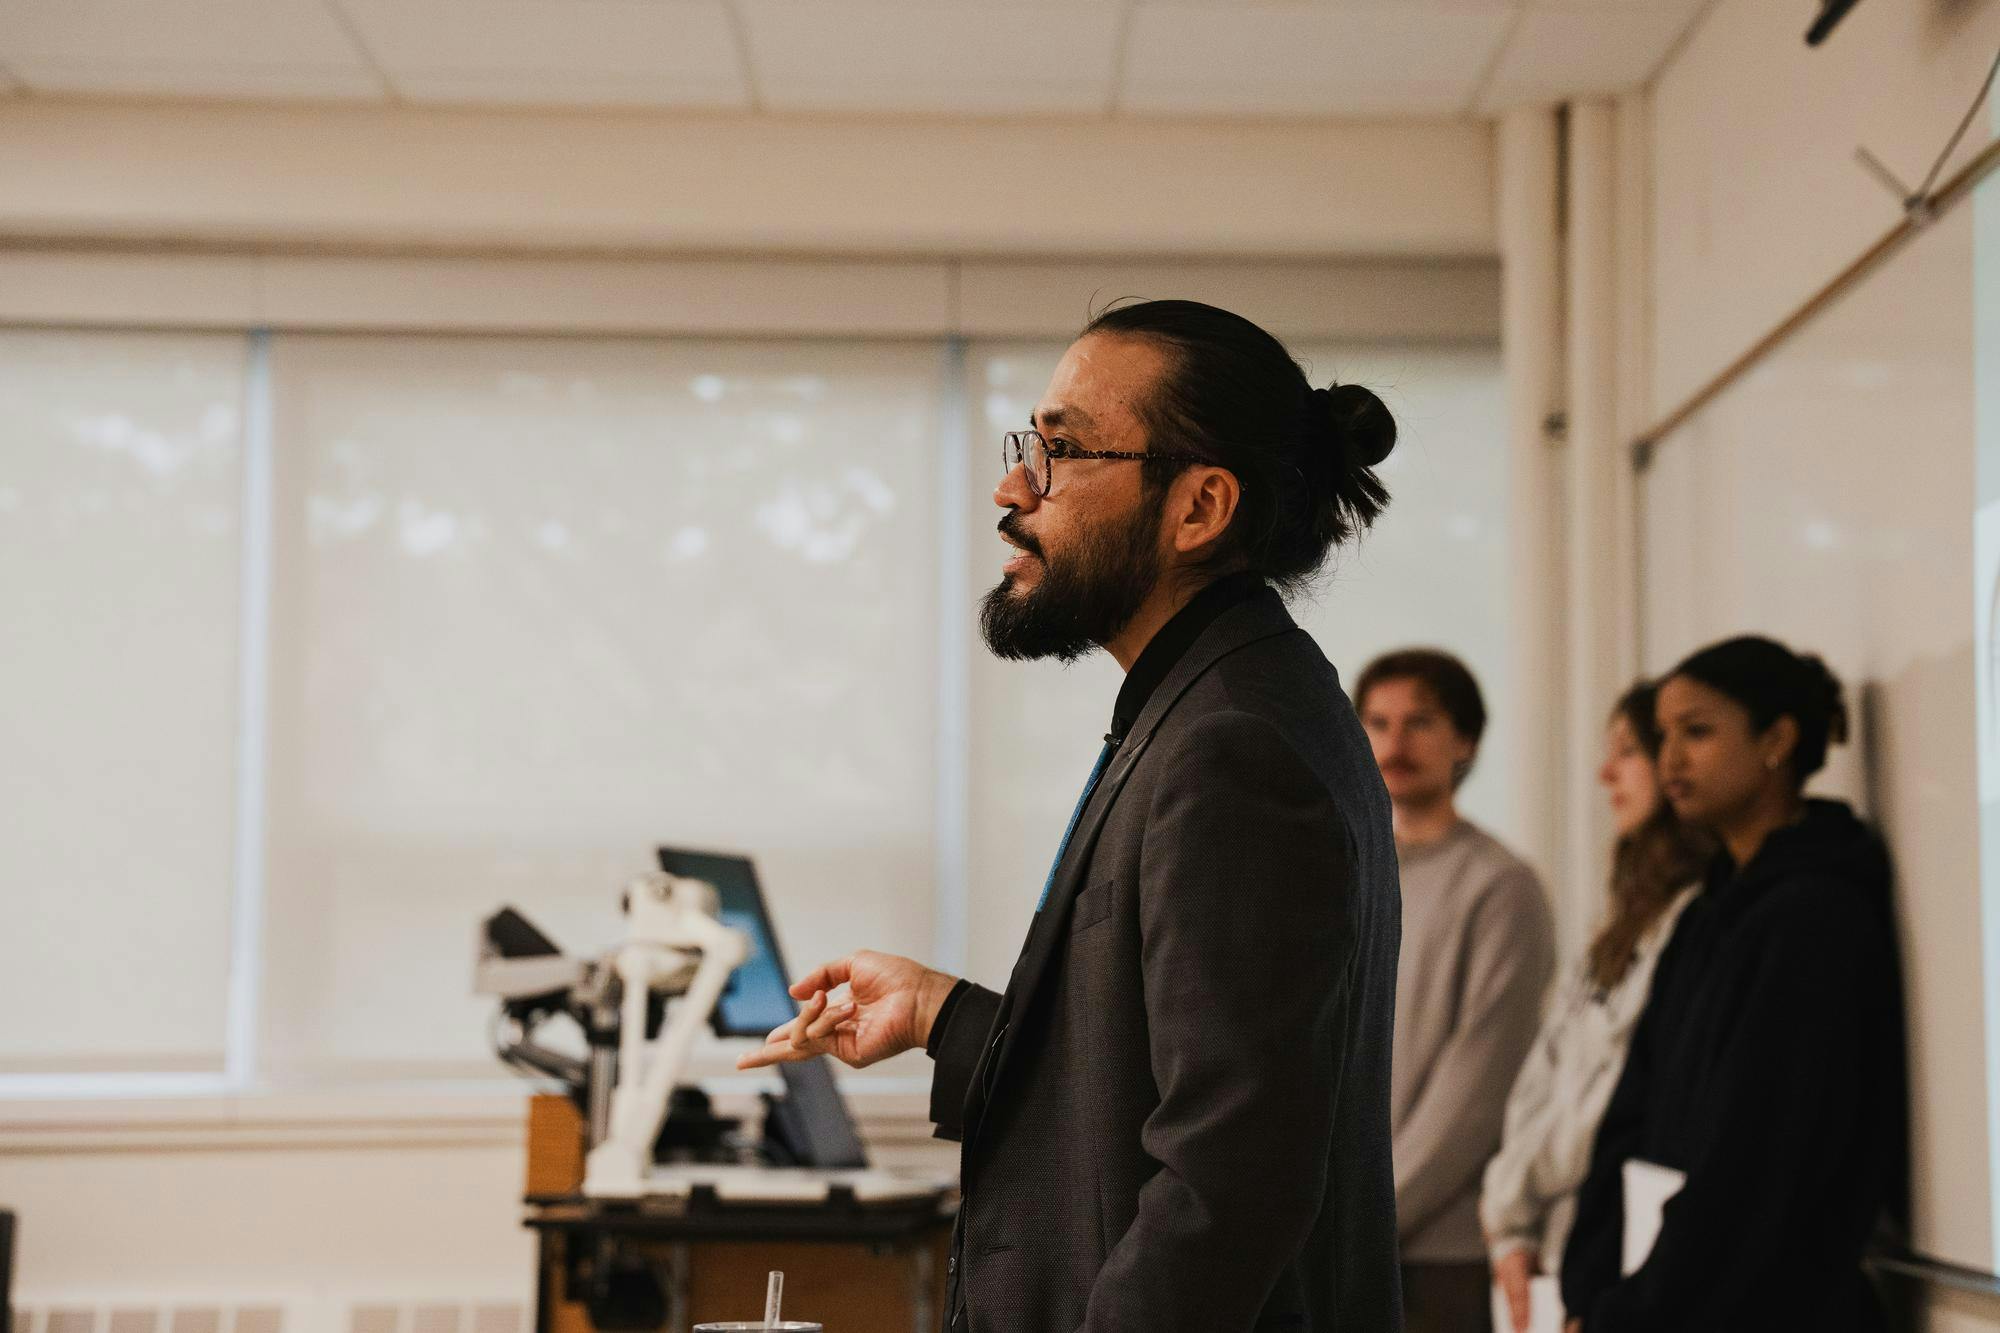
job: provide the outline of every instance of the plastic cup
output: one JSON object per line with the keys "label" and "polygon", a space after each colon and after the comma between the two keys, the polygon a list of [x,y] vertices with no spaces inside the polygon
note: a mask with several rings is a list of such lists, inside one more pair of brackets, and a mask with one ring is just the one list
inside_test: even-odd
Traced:
{"label": "plastic cup", "polygon": [[822,1324],[815,1322],[804,1322],[784,1320],[770,1324],[760,1320],[755,1321],[714,1322],[695,1325],[692,1333],[761,1333],[766,1330],[776,1333],[824,1333]]}

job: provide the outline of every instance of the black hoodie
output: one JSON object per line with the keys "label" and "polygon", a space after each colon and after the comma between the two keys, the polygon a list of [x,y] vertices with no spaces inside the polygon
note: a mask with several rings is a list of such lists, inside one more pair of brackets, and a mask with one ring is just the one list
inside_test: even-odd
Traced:
{"label": "black hoodie", "polygon": [[[1818,1333],[1880,1329],[1883,1315],[1860,1269],[1861,1254],[1885,1208],[1900,1206],[1906,1159],[1904,1028],[1887,855],[1880,841],[1843,803],[1813,800],[1802,821],[1773,833],[1742,870],[1720,856],[1664,951],[1617,1090],[1601,1125],[1561,1271],[1565,1307],[1593,1333],[1731,1333],[1735,1330],[1811,1329]],[[1684,1171],[1687,1182],[1666,1208],[1659,1237],[1645,1265],[1621,1280],[1622,1163],[1635,1157]]]}

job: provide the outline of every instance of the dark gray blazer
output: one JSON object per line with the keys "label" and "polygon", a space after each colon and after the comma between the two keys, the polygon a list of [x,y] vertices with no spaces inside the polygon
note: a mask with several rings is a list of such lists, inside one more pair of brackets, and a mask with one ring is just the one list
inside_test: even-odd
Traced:
{"label": "dark gray blazer", "polygon": [[1326,658],[1268,590],[1226,611],[1204,631],[1147,702],[1084,812],[1004,997],[978,987],[965,991],[936,1040],[932,1114],[941,1136],[961,1139],[963,1207],[954,1241],[946,1319],[977,1333],[1237,1333],[1246,1329],[1397,1333],[1401,1326],[1388,1097],[1400,901],[1389,805],[1363,729]]}

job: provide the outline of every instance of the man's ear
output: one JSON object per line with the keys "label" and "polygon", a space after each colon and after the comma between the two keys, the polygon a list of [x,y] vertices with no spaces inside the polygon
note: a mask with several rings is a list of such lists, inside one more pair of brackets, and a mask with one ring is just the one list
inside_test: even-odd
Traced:
{"label": "man's ear", "polygon": [[1169,511],[1177,516],[1173,526],[1172,538],[1177,554],[1192,554],[1210,546],[1221,538],[1237,510],[1241,496],[1240,484],[1233,473],[1220,467],[1202,466],[1193,468],[1175,480]]}

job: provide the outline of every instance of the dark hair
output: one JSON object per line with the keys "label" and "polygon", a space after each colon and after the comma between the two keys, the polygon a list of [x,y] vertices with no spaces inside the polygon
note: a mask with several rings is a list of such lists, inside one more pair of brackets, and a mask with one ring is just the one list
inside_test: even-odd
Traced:
{"label": "dark hair", "polygon": [[[1607,918],[1587,950],[1587,964],[1592,982],[1605,991],[1617,986],[1629,971],[1640,939],[1671,903],[1678,891],[1696,879],[1713,853],[1714,845],[1706,834],[1682,822],[1663,798],[1646,821],[1619,839],[1613,853]],[[1612,712],[1613,720],[1624,719],[1649,759],[1657,762],[1662,738],[1656,714],[1657,687],[1643,680],[1626,691]]]}
{"label": "dark hair", "polygon": [[1705,647],[1682,661],[1666,678],[1685,677],[1727,696],[1748,710],[1754,732],[1762,734],[1780,717],[1792,717],[1799,733],[1788,765],[1794,785],[1800,787],[1823,766],[1830,743],[1843,743],[1848,737],[1848,719],[1841,683],[1818,656],[1799,654],[1777,641],[1758,636],[1740,636]]}
{"label": "dark hair", "polygon": [[1420,647],[1397,650],[1378,656],[1365,667],[1357,681],[1354,697],[1357,710],[1363,707],[1370,689],[1391,680],[1416,680],[1428,689],[1462,736],[1476,743],[1482,737],[1487,718],[1483,697],[1474,676],[1459,658],[1441,649]]}
{"label": "dark hair", "polygon": [[[1216,568],[1247,566],[1289,594],[1310,581],[1333,547],[1371,524],[1388,503],[1389,494],[1373,471],[1396,444],[1396,423],[1379,396],[1357,384],[1314,388],[1278,339],[1239,315],[1193,301],[1163,300],[1116,306],[1096,315],[1082,333],[1146,338],[1167,350],[1173,366],[1139,414],[1154,448],[1194,454],[1234,473],[1241,487],[1238,511],[1207,563]],[[1188,464],[1148,461],[1145,466],[1148,485],[1160,490]]]}
{"label": "dark hair", "polygon": [[[1367,664],[1357,681],[1353,699],[1358,712],[1365,709],[1367,696],[1376,686],[1394,680],[1414,680],[1429,692],[1450,720],[1456,732],[1476,746],[1486,726],[1487,712],[1476,679],[1460,659],[1445,651],[1432,648],[1410,648],[1385,653]],[[1454,788],[1469,775],[1473,761],[1469,761],[1453,774]]]}

